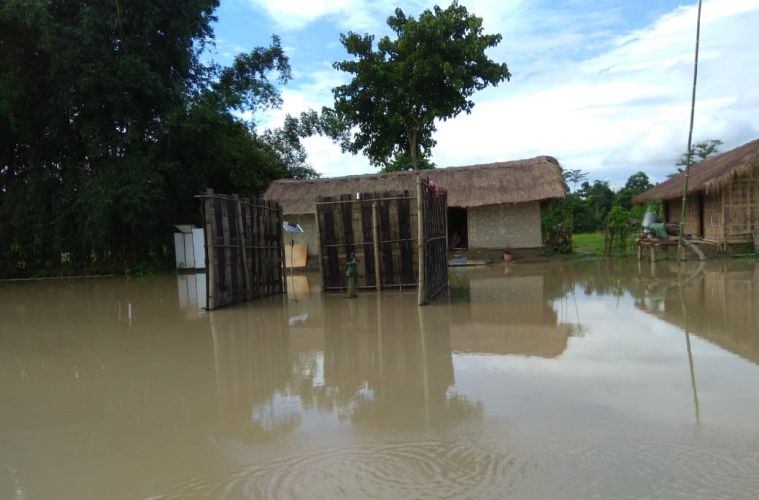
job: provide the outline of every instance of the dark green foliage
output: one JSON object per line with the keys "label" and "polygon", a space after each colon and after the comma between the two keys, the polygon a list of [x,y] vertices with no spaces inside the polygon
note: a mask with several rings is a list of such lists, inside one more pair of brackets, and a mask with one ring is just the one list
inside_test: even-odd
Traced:
{"label": "dark green foliage", "polygon": [[588,174],[578,169],[572,170],[567,170],[562,173],[566,182],[572,184],[572,191],[576,190],[576,186],[578,182],[584,181],[588,178]]}
{"label": "dark green foliage", "polygon": [[570,195],[568,198],[553,201],[541,210],[541,222],[544,248],[550,252],[559,253],[572,253],[573,215],[573,199]]}
{"label": "dark green foliage", "polygon": [[374,50],[374,36],[353,33],[341,34],[341,41],[347,51],[355,59],[335,63],[334,67],[353,76],[349,83],[333,89],[335,100],[334,110],[325,109],[323,115],[332,125],[331,131],[346,151],[363,152],[374,165],[386,167],[395,163],[390,158],[408,158],[414,169],[420,168],[419,158],[428,158],[434,145],[435,120],[452,118],[463,112],[470,113],[474,105],[470,98],[475,92],[511,78],[507,66],[490,60],[485,53],[486,49],[497,46],[502,36],[483,34],[482,19],[468,13],[467,9],[454,1],[447,9],[435,8],[422,12],[418,19],[406,16],[399,7],[387,21],[396,38],[382,37]]}
{"label": "dark green foliage", "polygon": [[696,143],[691,148],[691,150],[682,154],[676,165],[678,167],[676,172],[670,175],[670,177],[683,171],[686,166],[690,164],[692,166],[697,164],[709,157],[719,153],[719,148],[723,145],[723,141],[718,139],[711,139]]}
{"label": "dark green foliage", "polygon": [[285,131],[256,135],[251,125],[230,114],[232,110],[258,110],[280,104],[279,92],[267,76],[274,73],[282,84],[290,78],[289,62],[275,36],[271,45],[237,57],[229,69],[200,63],[199,54],[213,39],[211,25],[217,0],[104,2],[57,2],[6,0],[0,4],[0,276],[89,272],[120,272],[150,262],[166,263],[173,253],[171,223],[198,222],[198,202],[191,197],[209,186],[218,191],[259,194],[272,179],[289,175],[310,175],[301,148],[293,156],[287,146],[296,144]]}
{"label": "dark green foliage", "polygon": [[628,211],[632,210],[633,206],[633,198],[639,194],[653,187],[647,175],[642,172],[638,172],[630,176],[624,187],[616,194],[615,205],[619,205],[623,208]]}
{"label": "dark green foliage", "polygon": [[[606,181],[595,180],[591,183],[583,180],[588,179],[588,174],[580,170],[571,170],[563,173],[567,182],[576,183],[583,181],[580,188],[569,194],[565,199],[553,202],[543,211],[543,226],[544,242],[547,248],[561,252],[571,251],[571,243],[563,244],[567,234],[589,233],[608,230],[610,223],[616,234],[622,235],[622,242],[618,244],[624,246],[628,241],[628,237],[638,226],[647,207],[640,205],[634,205],[632,201],[634,197],[652,187],[647,175],[639,171],[629,177],[624,187],[615,193]],[[625,220],[625,231],[618,227],[621,219]],[[615,238],[614,245],[620,240]]]}
{"label": "dark green foliage", "polygon": [[[384,173],[415,170],[414,169],[411,158],[407,155],[403,153],[399,153],[389,162],[384,165],[380,170],[380,172]],[[435,164],[426,158],[422,157],[417,159],[417,170],[435,169]]]}
{"label": "dark green foliage", "polygon": [[573,215],[574,227],[574,232],[581,233],[597,231],[605,226],[607,215],[614,202],[615,194],[613,190],[609,187],[608,182],[596,180],[592,185],[586,180],[578,190],[568,195],[568,199],[570,204]]}
{"label": "dark green foliage", "polygon": [[615,205],[609,213],[605,236],[605,255],[618,254],[624,254],[630,241],[630,237],[638,227],[638,220],[632,219],[629,211],[619,205]]}

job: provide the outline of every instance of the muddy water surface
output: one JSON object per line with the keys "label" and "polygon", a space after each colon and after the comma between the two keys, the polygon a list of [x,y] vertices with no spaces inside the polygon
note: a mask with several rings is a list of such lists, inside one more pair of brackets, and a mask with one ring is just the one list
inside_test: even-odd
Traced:
{"label": "muddy water surface", "polygon": [[193,278],[103,279],[0,284],[0,499],[361,498],[752,498],[759,496],[759,262],[691,264],[679,276],[675,265],[595,262],[497,267],[452,272],[450,292],[437,304],[418,309],[415,292],[364,293],[356,300],[320,293],[315,276],[297,278],[296,296],[281,296],[210,313],[197,311]]}

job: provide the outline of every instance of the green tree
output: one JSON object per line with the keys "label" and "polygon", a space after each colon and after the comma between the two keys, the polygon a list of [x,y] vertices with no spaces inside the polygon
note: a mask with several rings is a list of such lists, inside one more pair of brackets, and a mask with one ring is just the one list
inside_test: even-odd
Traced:
{"label": "green tree", "polygon": [[562,171],[565,181],[572,184],[572,190],[575,191],[577,183],[584,181],[588,178],[588,173],[581,171],[583,170],[576,169],[572,170],[566,170]]}
{"label": "green tree", "polygon": [[690,152],[683,153],[677,163],[678,166],[686,166],[690,159],[690,164],[694,165],[699,163],[705,159],[718,153],[721,146],[724,144],[722,140],[716,139],[711,139],[699,142],[692,146]]}
{"label": "green tree", "polygon": [[724,144],[722,140],[716,139],[711,139],[699,142],[692,146],[690,151],[682,154],[676,164],[677,168],[676,172],[668,175],[669,178],[683,171],[686,165],[690,164],[692,166],[696,165],[708,157],[718,154],[721,146]]}
{"label": "green tree", "polygon": [[576,232],[591,232],[600,230],[605,227],[607,216],[613,205],[615,194],[606,181],[595,180],[592,185],[586,181],[582,185],[576,192],[578,200],[574,215],[575,225]]}
{"label": "green tree", "polygon": [[640,171],[629,177],[624,187],[617,193],[614,204],[620,206],[629,212],[633,209],[633,203],[632,201],[635,196],[653,187],[648,176],[644,172]]}
{"label": "green tree", "polygon": [[142,261],[169,257],[171,223],[197,220],[197,202],[191,196],[206,187],[246,194],[259,193],[273,178],[296,174],[303,165],[303,156],[290,157],[279,134],[256,134],[254,126],[232,114],[233,109],[255,111],[280,104],[278,86],[290,78],[289,62],[276,36],[269,45],[238,56],[228,68],[203,63],[200,56],[206,46],[213,43],[212,23],[218,0],[105,2],[46,2],[35,0],[6,0],[0,3],[0,275],[15,275],[72,271],[118,271]]}
{"label": "green tree", "polygon": [[[380,170],[383,174],[384,173],[415,170],[410,157],[404,153],[397,153],[391,161],[385,164]],[[422,157],[417,159],[417,170],[435,169],[435,164],[426,158]]]}
{"label": "green tree", "polygon": [[335,63],[334,68],[352,75],[350,83],[334,88],[335,108],[324,110],[326,116],[342,126],[337,130],[343,149],[355,153],[364,152],[375,166],[387,166],[393,158],[408,158],[414,169],[420,168],[419,157],[428,158],[434,145],[435,120],[453,118],[462,112],[470,113],[475,104],[470,97],[477,91],[509,79],[511,75],[506,65],[492,61],[484,52],[500,43],[501,34],[483,34],[482,19],[469,13],[465,7],[454,1],[447,9],[436,7],[421,13],[418,19],[408,16],[399,8],[386,20],[396,38],[383,37],[374,49],[374,37],[350,32],[340,37],[343,46],[354,59]]}

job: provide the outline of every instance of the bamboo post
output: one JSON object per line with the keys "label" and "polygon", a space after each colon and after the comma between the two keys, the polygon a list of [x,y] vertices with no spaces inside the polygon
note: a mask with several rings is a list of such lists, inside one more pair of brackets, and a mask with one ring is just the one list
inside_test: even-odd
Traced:
{"label": "bamboo post", "polygon": [[215,227],[215,209],[213,205],[213,189],[208,188],[206,191],[207,197],[203,199],[205,217],[205,241],[206,251],[207,281],[207,309],[212,311],[215,307],[215,289],[217,265],[214,244],[214,239],[216,234]]}
{"label": "bamboo post", "polygon": [[242,209],[241,201],[238,195],[234,194],[233,196],[236,206],[237,215],[236,220],[238,232],[239,243],[242,255],[242,260],[244,275],[245,298],[249,301],[252,297],[252,292],[251,288],[249,264],[247,256],[247,247],[245,231],[245,226],[243,222]]}
{"label": "bamboo post", "polygon": [[[283,221],[282,207],[277,204],[277,229],[276,233],[279,244],[279,259],[280,263],[279,267],[280,287],[280,292],[287,295],[287,282],[285,268],[286,264],[285,260],[284,239],[284,234],[282,225]],[[318,230],[318,223],[317,225],[317,232]]]}
{"label": "bamboo post", "polygon": [[319,214],[319,210],[318,206],[314,206],[314,218],[316,234],[316,239],[318,254],[317,252],[318,260],[319,270],[323,288],[325,285],[325,281],[323,265],[322,258],[323,258],[322,251],[322,244],[321,235]]}
{"label": "bamboo post", "polygon": [[681,207],[680,222],[680,228],[678,242],[678,261],[681,261],[684,255],[684,235],[686,219],[687,195],[689,175],[692,162],[692,137],[693,133],[696,92],[698,69],[701,12],[702,6],[702,0],[699,0],[698,4],[697,25],[694,62],[694,67],[691,104],[689,133],[688,138],[688,146],[686,158],[686,167],[684,177],[684,184]]}
{"label": "bamboo post", "polygon": [[382,290],[381,277],[379,252],[380,244],[379,246],[378,209],[378,204],[376,200],[372,204],[372,225],[373,245],[375,276],[375,284],[377,292]]}
{"label": "bamboo post", "polygon": [[424,210],[422,181],[420,177],[417,181],[416,192],[417,226],[418,238],[417,236],[418,247],[418,306],[424,305],[425,299],[425,252],[424,217]]}

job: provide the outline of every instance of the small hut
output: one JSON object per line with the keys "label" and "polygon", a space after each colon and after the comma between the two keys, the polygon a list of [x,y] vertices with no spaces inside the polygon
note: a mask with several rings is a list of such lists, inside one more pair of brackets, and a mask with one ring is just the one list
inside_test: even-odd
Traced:
{"label": "small hut", "polygon": [[[750,243],[754,232],[759,230],[759,138],[734,149],[706,159],[691,168],[688,184],[688,199],[684,232],[707,242],[719,244],[724,248],[728,245]],[[662,202],[665,222],[681,222],[681,199],[684,185],[685,173],[680,173],[639,195],[633,200],[637,203]]]}
{"label": "small hut", "polygon": [[276,201],[283,207],[284,219],[300,223],[304,230],[303,237],[311,255],[318,253],[314,216],[316,197],[338,197],[347,193],[378,192],[414,192],[418,176],[429,178],[448,193],[448,234],[457,238],[453,246],[474,249],[534,248],[542,247],[541,207],[551,200],[565,197],[568,190],[558,160],[548,156],[539,156],[531,159],[419,171],[372,174],[310,180],[278,180],[272,183],[264,194],[264,199]]}

